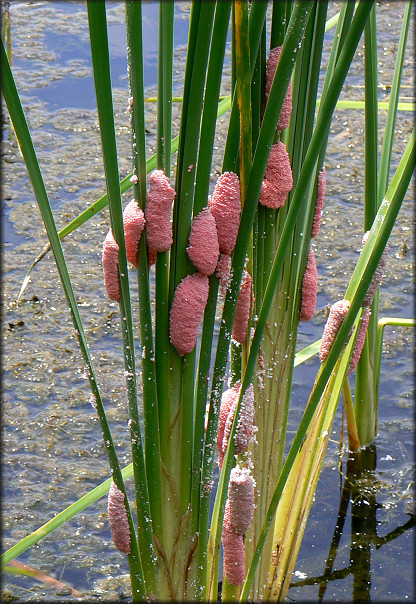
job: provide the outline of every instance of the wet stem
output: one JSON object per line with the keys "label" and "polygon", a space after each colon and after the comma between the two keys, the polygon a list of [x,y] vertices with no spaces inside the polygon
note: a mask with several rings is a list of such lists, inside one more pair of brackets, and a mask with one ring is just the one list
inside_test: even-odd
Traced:
{"label": "wet stem", "polygon": [[[236,247],[232,259],[232,279],[225,297],[213,367],[211,361],[218,297],[218,277],[211,275],[209,297],[204,316],[200,348],[181,358],[169,340],[169,311],[178,282],[194,270],[185,253],[192,219],[206,204],[210,183],[215,132],[231,2],[192,4],[179,136],[171,142],[174,2],[159,3],[158,126],[156,155],[146,161],[146,143],[141,2],[126,2],[126,17],[130,93],[133,98],[131,116],[133,173],[139,176],[132,193],[143,210],[146,202],[146,174],[156,166],[170,176],[172,152],[178,149],[173,220],[174,243],[170,252],[158,253],[156,265],[156,304],[153,312],[145,232],[140,241],[137,268],[143,398],[143,417],[139,414],[134,332],[120,194],[132,185],[119,178],[105,7],[103,2],[87,2],[91,45],[107,194],[94,204],[92,215],[109,204],[111,228],[119,248],[120,313],[136,500],[137,536],[128,499],[126,505],[133,547],[128,559],[134,601],[144,601],[146,597],[217,601],[222,523],[231,467],[235,464],[234,440],[244,393],[262,370],[258,358],[261,351],[270,378],[256,384],[257,423],[262,432],[252,457],[261,498],[256,507],[251,546],[246,545],[246,582],[232,587],[224,577],[222,599],[245,601],[265,597],[268,572],[272,568],[266,594],[282,599],[286,594],[315,489],[340,392],[344,395],[350,447],[354,450],[373,439],[377,421],[377,395],[383,325],[378,322],[376,295],[369,335],[357,372],[354,406],[347,371],[361,312],[362,302],[391,232],[414,169],[414,134],[410,140],[391,184],[387,187],[395,120],[410,14],[410,3],[406,9],[392,89],[393,109],[389,111],[380,167],[377,173],[377,54],[376,7],[373,2],[345,3],[341,9],[317,116],[315,112],[326,18],[327,2],[273,3],[272,45],[284,44],[267,105],[263,108],[267,2],[237,0],[233,5],[233,94],[220,108],[232,108],[222,168],[240,173],[242,212]],[[364,230],[372,229],[344,295],[351,307],[325,361],[321,364],[304,413],[284,464],[283,458],[294,362],[302,281],[309,245],[316,190],[316,175],[323,164],[332,115],[363,31],[365,42],[366,145],[365,212]],[[93,392],[114,482],[125,493],[124,483],[59,239],[87,220],[85,212],[61,233],[57,232],[43,180],[3,44],[2,63],[4,95],[35,192],[63,284]],[[276,126],[292,73],[295,98],[290,129],[278,136],[288,147],[295,183],[284,208],[277,211],[257,206],[271,146],[277,141]],[[230,354],[232,383],[240,378],[242,386],[211,515],[209,494],[213,478],[218,417]],[[256,302],[253,337],[242,347],[236,346],[231,337],[240,284],[247,257],[255,288]],[[372,403],[364,402],[371,390]],[[278,541],[280,550],[272,552]],[[207,425],[204,429],[208,401]]]}

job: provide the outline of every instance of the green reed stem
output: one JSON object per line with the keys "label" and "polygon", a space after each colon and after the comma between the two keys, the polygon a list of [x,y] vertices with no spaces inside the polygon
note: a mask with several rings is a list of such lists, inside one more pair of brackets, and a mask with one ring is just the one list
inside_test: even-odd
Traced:
{"label": "green reed stem", "polygon": [[[268,2],[265,0],[256,0],[256,2],[252,2],[249,15],[250,56],[251,70],[251,75],[253,75],[259,46],[266,17]],[[239,150],[239,114],[237,101],[237,97],[234,93],[232,96],[232,105],[229,125],[223,159],[223,171],[236,171],[237,161]]]}
{"label": "green reed stem", "polygon": [[[256,360],[267,319],[273,299],[275,288],[281,273],[283,257],[287,251],[289,241],[297,215],[302,205],[304,195],[316,163],[322,141],[321,136],[333,111],[368,15],[372,4],[361,2],[357,10],[327,95],[324,101],[296,188],[281,236],[269,280],[263,300],[263,304],[253,339],[241,390],[240,400],[236,412],[237,418],[242,397],[252,378]],[[261,153],[271,145],[273,134],[268,121],[272,115],[277,120],[283,100],[279,103],[274,100],[286,90],[291,71],[286,66],[292,67],[288,58],[290,52],[294,53],[290,60],[293,61],[297,48],[296,36],[306,27],[307,18],[312,7],[309,3],[307,14],[303,13],[297,2],[293,11],[291,20],[267,106],[253,164],[247,199],[257,199],[265,169],[257,165],[260,161]],[[225,502],[226,492],[224,485],[227,484],[231,465],[225,461],[231,460],[231,453],[224,460],[214,508],[213,522],[219,523]],[[231,298],[234,280],[240,277],[234,256],[234,276],[229,293]],[[213,551],[219,546],[219,534],[215,535],[212,526],[210,539],[216,539]],[[245,234],[243,228],[250,221],[244,221],[244,211],[238,239]],[[213,393],[218,388],[214,369]],[[280,75],[286,67],[286,78]],[[225,318],[226,307],[223,314],[223,322],[227,325]],[[277,89],[276,82],[280,83],[280,90]],[[254,575],[254,570],[250,580],[250,586]],[[239,240],[235,250],[239,250]],[[220,331],[220,342],[218,347],[220,351],[221,337]],[[302,9],[308,4],[303,2]],[[321,115],[326,115],[325,121]],[[215,531],[219,532],[218,525]]]}
{"label": "green reed stem", "polygon": [[390,93],[390,99],[385,128],[379,168],[378,181],[378,194],[377,203],[380,205],[388,185],[395,127],[402,75],[411,16],[412,2],[406,2],[402,28],[397,53],[392,85]]}
{"label": "green reed stem", "polygon": [[377,41],[376,16],[376,6],[374,4],[364,31],[365,84],[365,172],[364,195],[364,231],[367,231],[371,226],[377,211],[377,168],[378,146],[377,136],[378,130],[377,94],[378,90]]}
{"label": "green reed stem", "polygon": [[284,39],[284,35],[286,30],[286,6],[287,2],[279,0],[273,0],[273,7],[271,28],[270,41],[270,48],[273,48],[277,46],[282,45]]}
{"label": "green reed stem", "polygon": [[138,176],[138,183],[133,185],[133,189],[134,197],[137,201],[140,207],[144,210],[146,201],[146,181],[147,169],[145,149],[145,115],[143,89],[141,83],[144,77],[143,60],[142,23],[141,1],[135,3],[131,0],[126,0],[126,21],[127,53],[130,93],[133,99],[133,104],[131,108],[131,126],[136,139],[133,148],[133,173]]}
{"label": "green reed stem", "polygon": [[172,127],[172,91],[174,43],[174,4],[173,0],[168,0],[165,2],[161,3],[161,28],[163,39],[162,55],[163,55],[162,69],[163,79],[163,94],[162,98],[163,116],[163,130],[164,166],[165,174],[170,178],[171,166],[171,149]]}
{"label": "green reed stem", "polygon": [[[201,468],[204,439],[204,421],[208,388],[215,320],[216,305],[219,281],[213,274],[210,279],[209,295],[204,315],[198,369],[198,375],[195,387],[195,412],[194,435],[193,470],[192,495],[192,510],[194,526],[194,531],[198,530],[199,523],[202,521],[200,509],[200,501],[201,497],[209,497],[209,493],[201,493]],[[208,516],[203,519],[208,523]]]}
{"label": "green reed stem", "polygon": [[153,593],[155,588],[154,579],[154,565],[152,561],[152,539],[150,510],[152,506],[152,495],[151,480],[146,484],[146,473],[148,460],[144,458],[141,436],[140,420],[137,397],[137,386],[132,313],[128,277],[128,273],[118,169],[118,160],[115,131],[106,19],[104,2],[88,2],[88,13],[92,59],[97,101],[97,106],[102,142],[103,156],[109,202],[111,225],[113,235],[119,247],[119,269],[121,296],[120,308],[127,392],[130,420],[130,432],[135,482],[136,501],[138,513],[138,525],[142,528],[139,532],[139,546],[148,589]]}
{"label": "green reed stem", "polygon": [[[189,75],[190,85],[188,107],[183,106],[183,115],[181,127],[181,143],[178,156],[176,186],[177,198],[175,199],[173,228],[174,234],[174,243],[172,247],[172,256],[170,278],[170,290],[171,298],[178,284],[188,271],[189,263],[186,252],[190,229],[194,197],[195,174],[198,155],[198,148],[205,83],[215,7],[215,2],[201,3],[201,11],[195,48],[195,54],[192,71]],[[188,77],[188,65],[186,77]]]}
{"label": "green reed stem", "polygon": [[183,148],[185,141],[186,124],[189,110],[189,99],[191,87],[193,67],[195,58],[198,35],[198,31],[202,6],[203,2],[192,2],[191,6],[188,37],[184,84],[182,102],[182,111],[178,150],[179,149],[176,174],[176,192],[180,187],[180,181],[182,174]]}
{"label": "green reed stem", "polygon": [[262,112],[263,94],[265,83],[265,76],[266,58],[265,54],[266,48],[266,31],[264,26],[257,55],[254,67],[251,85],[251,102],[252,124],[252,140],[256,141],[260,130]]}
{"label": "green reed stem", "polygon": [[348,377],[346,377],[343,384],[343,394],[348,435],[348,443],[350,451],[357,451],[361,446],[357,428],[356,420],[354,410],[352,394]]}
{"label": "green reed stem", "polygon": [[[266,24],[264,23],[259,46],[257,51],[257,55],[252,76],[251,93],[252,115],[252,152],[254,156],[254,148],[257,142],[259,136],[264,106],[264,96],[266,81]],[[255,230],[258,229],[256,215],[255,222]],[[253,259],[255,259],[257,252],[254,248]],[[258,236],[256,233],[255,240],[258,241]],[[253,272],[255,273],[254,267]]]}
{"label": "green reed stem", "polygon": [[255,300],[255,308],[257,313],[261,304],[263,288],[263,282],[265,269],[264,266],[264,251],[266,235],[265,232],[265,215],[267,211],[264,206],[259,205],[254,221],[253,230],[253,281]]}
{"label": "green reed stem", "polygon": [[[53,215],[40,168],[20,99],[3,43],[1,42],[0,54],[2,78],[2,91],[31,182],[55,259],[62,285],[70,311],[71,317],[82,356],[87,368],[87,374],[92,394],[92,399],[96,407],[105,446],[114,482],[125,495],[125,487],[111,433],[106,416],[82,322]],[[145,596],[144,577],[137,542],[137,537],[128,500],[125,498],[126,509],[131,535],[131,553],[128,557],[134,601],[141,601]]]}
{"label": "green reed stem", "polygon": [[374,383],[373,362],[371,358],[375,350],[371,350],[368,341],[368,333],[362,350],[360,358],[355,371],[355,396],[354,413],[360,442],[362,446],[368,446],[374,439],[377,433],[377,409],[378,405],[374,390]]}
{"label": "green reed stem", "polygon": [[[214,111],[217,106],[219,96],[227,35],[231,9],[231,4],[228,0],[217,3],[212,38],[216,44],[211,44],[201,126],[194,199],[193,216],[197,215],[207,203],[213,151],[216,122]],[[191,507],[192,513],[193,531],[197,531],[201,519],[200,512],[202,454],[204,438],[204,422],[208,385],[218,288],[218,279],[214,275],[210,279],[209,295],[204,314],[197,379],[195,386],[195,409]]]}
{"label": "green reed stem", "polygon": [[[365,171],[364,194],[364,232],[370,228],[378,209],[377,173],[378,169],[378,98],[377,32],[376,17],[376,4],[370,13],[369,19],[364,30],[365,102]],[[374,361],[374,344],[378,315],[378,294],[374,299],[366,338],[366,342],[357,367],[355,391],[359,398],[366,397],[368,406],[369,416],[374,414],[372,409],[377,403],[374,397],[374,390],[373,385],[374,377],[372,369]],[[366,444],[374,438],[375,434],[369,439],[365,439],[361,444]]]}
{"label": "green reed stem", "polygon": [[[145,455],[146,470],[153,530],[160,540],[163,526],[162,513],[160,444],[159,437],[159,420],[158,413],[154,346],[153,339],[149,276],[147,266],[147,256],[144,233],[140,240],[137,271],[139,298],[140,334],[142,352],[141,357],[143,392]],[[138,171],[139,179],[138,187],[139,203],[144,210],[146,195],[146,152],[143,71],[142,11],[141,1],[135,2],[128,1],[126,5],[127,38],[129,53],[130,87],[133,98],[132,115],[132,146],[133,164]],[[150,557],[149,562],[154,570],[154,563]]]}
{"label": "green reed stem", "polygon": [[209,189],[216,123],[217,104],[219,99],[219,95],[222,77],[225,49],[231,10],[231,0],[221,0],[216,7],[212,38],[215,42],[211,44],[208,67],[200,132],[200,138],[195,183],[193,215],[195,216],[206,206]]}
{"label": "green reed stem", "polygon": [[246,189],[251,168],[252,154],[252,130],[251,107],[251,79],[250,52],[247,2],[244,0],[236,0],[235,7],[235,37],[236,59],[236,82],[237,100],[240,117],[240,168],[239,172],[241,192],[241,202],[243,208],[244,206]]}
{"label": "green reed stem", "polygon": [[[225,301],[211,389],[211,398],[204,459],[203,482],[211,480],[213,461],[213,446],[218,423],[218,413],[214,415],[215,409],[218,412],[223,385],[226,362],[237,300],[237,291],[240,283],[258,199],[271,145],[298,48],[301,41],[313,2],[295,3],[295,6],[270,94],[256,150],[238,235],[233,260],[233,276]],[[226,496],[226,486],[231,468],[231,453],[227,458],[230,462],[226,467],[225,459],[216,497],[208,547],[209,558],[208,563],[207,588],[212,597],[215,597],[218,569],[218,557],[222,519]],[[252,344],[249,357],[255,360],[252,354],[253,344]],[[212,443],[210,451],[206,443]],[[252,376],[254,368],[253,364],[250,375]],[[239,411],[239,406],[236,411],[236,419]],[[246,382],[244,392],[249,386]]]}
{"label": "green reed stem", "polygon": [[223,576],[222,584],[221,601],[228,602],[238,601],[241,588],[241,586],[229,584],[227,580],[225,573]]}
{"label": "green reed stem", "polygon": [[[168,438],[170,425],[170,385],[169,381],[170,371],[169,313],[168,301],[169,291],[169,265],[170,255],[169,251],[157,253],[156,268],[155,321],[155,352],[156,374],[161,450],[164,459],[164,448]],[[164,170],[166,176],[170,179],[171,167],[172,108],[172,101],[173,56],[174,48],[173,40],[174,34],[174,5],[172,0],[159,3],[159,52],[158,75],[158,118],[157,155],[158,159],[157,168]]]}
{"label": "green reed stem", "polygon": [[[240,142],[239,157],[240,161],[239,172],[241,195],[241,207],[244,208],[247,187],[251,169],[252,157],[252,123],[251,100],[251,77],[250,54],[247,0],[236,0],[235,7],[235,45],[236,67],[236,86],[237,100],[240,118]],[[253,242],[248,250],[248,258],[247,269],[252,276],[253,272]],[[241,355],[241,366],[244,367],[245,363],[245,355],[247,348],[244,344],[242,348],[235,352],[239,359]],[[250,329],[250,322],[248,325],[248,332]]]}
{"label": "green reed stem", "polygon": [[[377,239],[372,248],[371,256],[366,264],[367,254],[362,253],[352,276],[345,296],[351,303],[348,313],[339,329],[328,356],[320,368],[305,412],[288,454],[273,495],[256,547],[256,551],[246,578],[241,596],[241,601],[245,601],[251,588],[260,555],[281,494],[297,453],[305,436],[307,428],[318,404],[330,375],[355,319],[378,264],[389,236],[396,220],[398,212],[409,184],[414,167],[414,136],[408,146],[397,171],[394,181],[390,187],[391,193],[391,200],[383,203],[373,224],[369,237],[370,245],[374,242],[377,232]],[[243,379],[242,393],[247,380]],[[224,458],[223,468],[227,462]],[[231,431],[230,442],[232,437]]]}

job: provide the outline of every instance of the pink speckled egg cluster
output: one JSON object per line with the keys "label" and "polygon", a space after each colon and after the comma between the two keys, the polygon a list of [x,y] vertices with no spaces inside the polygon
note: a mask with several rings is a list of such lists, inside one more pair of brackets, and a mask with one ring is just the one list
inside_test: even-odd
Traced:
{"label": "pink speckled egg cluster", "polygon": [[259,203],[271,209],[277,209],[285,205],[286,199],[293,186],[293,179],[289,156],[287,152],[286,147],[283,142],[280,141],[271,147],[269,158],[265,173],[259,198]]}
{"label": "pink speckled egg cluster", "polygon": [[[217,436],[217,447],[219,455],[219,466],[222,467],[224,456],[227,448],[241,389],[241,385],[238,381],[234,386],[225,391],[222,395]],[[250,384],[243,396],[234,440],[235,444],[235,454],[240,454],[247,450],[254,431],[254,389],[252,384]]]}
{"label": "pink speckled egg cluster", "polygon": [[347,375],[349,375],[354,371],[359,360],[361,356],[362,350],[364,346],[367,331],[370,317],[371,313],[370,309],[366,307],[362,316],[361,324],[358,332],[351,357],[350,363]]}
{"label": "pink speckled egg cluster", "polygon": [[350,301],[344,299],[335,303],[331,306],[328,318],[325,326],[319,351],[319,356],[321,361],[324,361],[328,355],[340,327],[347,314],[350,307]]}
{"label": "pink speckled egg cluster", "polygon": [[199,326],[202,319],[205,307],[207,302],[209,290],[209,281],[207,276],[199,272],[197,272],[191,275],[187,275],[179,284],[175,292],[170,315],[170,339],[180,356],[191,352],[195,348]]}
{"label": "pink speckled egg cluster", "polygon": [[[316,308],[318,284],[318,273],[314,250],[310,247],[305,271],[302,284],[302,294],[300,316],[300,321],[309,321],[314,315]],[[317,181],[317,193],[314,214],[312,223],[311,238],[315,238],[318,234],[320,230],[326,186],[326,171],[324,166],[318,174]]]}
{"label": "pink speckled egg cluster", "polygon": [[242,278],[235,316],[233,328],[232,337],[238,342],[242,344],[246,342],[247,338],[248,320],[249,322],[250,313],[253,309],[254,305],[254,295],[252,287],[252,277],[245,269]]}
{"label": "pink speckled egg cluster", "polygon": [[[166,251],[171,247],[173,240],[172,232],[171,211],[173,201],[176,194],[174,190],[170,185],[169,180],[162,170],[155,170],[150,177],[150,184],[145,211],[144,213],[134,199],[129,202],[123,212],[123,220],[127,258],[137,269],[138,261],[138,250],[142,233],[145,227],[148,247],[148,262],[150,267],[156,260],[156,251]],[[119,248],[110,229],[104,241],[102,259],[106,290],[110,299],[120,302],[120,287],[118,269],[118,256]]]}
{"label": "pink speckled egg cluster", "polygon": [[309,321],[313,316],[315,312],[317,300],[318,276],[317,268],[314,250],[310,247],[306,268],[302,284],[302,295],[300,315],[300,321]]}
{"label": "pink speckled egg cluster", "polygon": [[130,554],[131,549],[130,530],[123,492],[112,482],[108,495],[108,514],[113,541],[118,550],[126,554]]}
{"label": "pink speckled egg cluster", "polygon": [[201,273],[207,275],[211,275],[216,269],[219,257],[219,246],[217,230],[215,219],[209,208],[205,208],[193,219],[189,241],[189,246],[187,250],[188,257]]}
{"label": "pink speckled egg cluster", "polygon": [[241,206],[240,195],[240,184],[238,176],[231,172],[225,172],[218,178],[212,198],[209,203],[193,220],[191,228],[187,250],[188,257],[197,269],[196,273],[186,276],[176,288],[170,315],[170,338],[172,343],[181,356],[192,351],[196,344],[198,332],[208,298],[209,286],[208,276],[215,272],[223,285],[228,283],[230,258],[236,242],[240,221]]}
{"label": "pink speckled egg cluster", "polygon": [[176,192],[170,185],[169,179],[162,170],[155,170],[150,177],[150,186],[147,194],[145,211],[146,225],[146,237],[149,248],[157,252],[161,252],[169,250],[173,242],[172,223],[171,219],[172,207]]}
{"label": "pink speckled egg cluster", "polygon": [[224,571],[228,582],[233,585],[239,585],[244,581],[245,575],[245,553],[244,536],[250,526],[252,520],[254,508],[254,494],[255,482],[248,469],[236,467],[231,470],[228,492],[228,497],[225,508],[222,535],[222,541],[224,552]]}
{"label": "pink speckled egg cluster", "polygon": [[[266,101],[268,100],[281,52],[283,46],[278,46],[270,50],[266,65],[266,86],[265,84]],[[277,127],[278,132],[289,127],[292,110],[292,90],[291,81],[289,83],[288,89],[284,100]]]}
{"label": "pink speckled egg cluster", "polygon": [[[381,258],[377,267],[374,273],[373,278],[370,284],[361,306],[366,307],[371,306],[376,292],[380,284],[385,266],[388,253],[389,253],[389,244],[387,244],[382,254]],[[363,246],[367,241],[370,231],[367,231],[364,235],[362,241]]]}

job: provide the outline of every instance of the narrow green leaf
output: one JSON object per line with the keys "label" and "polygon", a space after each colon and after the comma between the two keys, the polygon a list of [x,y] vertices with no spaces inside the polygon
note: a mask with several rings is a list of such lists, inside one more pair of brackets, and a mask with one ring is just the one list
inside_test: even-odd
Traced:
{"label": "narrow green leaf", "polygon": [[[389,188],[390,202],[386,200],[382,205],[379,210],[370,233],[369,240],[375,238],[377,232],[378,238],[372,250],[372,256],[363,269],[366,255],[363,250],[359,258],[363,258],[363,263],[358,262],[352,277],[345,296],[351,302],[349,311],[338,331],[328,356],[320,368],[307,407],[284,464],[269,507],[256,548],[256,554],[249,569],[241,596],[243,602],[247,597],[251,587],[258,560],[258,556],[262,550],[281,494],[297,453],[305,436],[307,428],[318,404],[328,380],[354,322],[374,273],[379,262],[386,242],[391,232],[414,169],[414,136],[413,136],[396,172],[397,184],[394,189]],[[356,275],[360,265],[360,277]],[[227,461],[227,454],[224,462],[223,469]],[[244,388],[243,381],[242,392]]]}
{"label": "narrow green leaf", "polygon": [[378,150],[378,129],[377,96],[378,82],[377,45],[376,6],[374,4],[364,31],[365,84],[365,172],[364,195],[364,232],[369,229],[374,219],[377,209],[377,174],[378,168],[377,164]]}
{"label": "narrow green leaf", "polygon": [[138,405],[134,337],[125,240],[118,167],[118,159],[115,130],[106,16],[104,1],[88,1],[87,6],[92,60],[102,147],[103,159],[109,203],[111,230],[119,248],[119,274],[121,297],[120,303],[121,327],[123,342],[123,353],[130,421],[129,423],[135,481],[135,489],[139,531],[139,542],[132,542],[132,554],[129,555],[130,572],[134,601],[144,597],[146,588],[153,592],[154,584],[154,565],[152,559],[152,522],[150,513],[151,505],[150,493],[154,494],[157,478],[156,472],[146,476],[149,460],[145,459],[143,450]]}
{"label": "narrow green leaf", "polygon": [[[145,240],[145,232],[142,233],[139,246],[137,272],[139,297],[140,335],[142,353],[141,357],[144,417],[144,443],[147,484],[152,523],[148,524],[159,538],[161,538],[163,523],[162,517],[161,468],[156,380],[149,277],[147,254]],[[129,84],[133,99],[132,110],[132,154],[134,170],[138,173],[139,181],[134,187],[135,198],[144,211],[146,200],[146,144],[144,98],[142,12],[141,1],[128,1],[126,5],[126,17],[129,75]],[[153,552],[148,551],[147,570],[151,577],[151,567],[154,567]],[[137,481],[135,475],[136,489],[141,489],[141,478]],[[131,354],[130,348],[124,352],[127,357]],[[139,427],[139,416],[133,418]],[[152,537],[149,533],[146,540],[151,541]],[[144,537],[141,549],[146,547]],[[134,352],[134,339],[130,345]],[[151,593],[155,593],[153,585]]]}
{"label": "narrow green leaf", "polygon": [[[170,421],[170,358],[168,298],[169,294],[169,271],[170,253],[166,251],[157,253],[156,266],[155,321],[155,364],[160,437],[162,459],[164,459],[164,444],[169,437]],[[172,98],[174,14],[174,5],[172,1],[159,2],[159,46],[158,69],[158,108],[157,131],[157,145],[158,169],[162,169],[169,179],[171,174]]]}
{"label": "narrow green leaf", "polygon": [[[233,259],[233,277],[226,296],[220,332],[212,383],[210,408],[206,439],[206,443],[213,443],[218,423],[218,414],[215,418],[212,410],[219,406],[232,327],[237,301],[237,291],[241,278],[261,186],[265,172],[270,149],[298,48],[301,42],[313,2],[296,2],[287,33],[266,109],[260,134],[253,160],[253,164]],[[250,383],[258,350],[258,345],[253,355],[253,340],[245,374],[246,378],[243,383],[230,438],[230,445],[227,451],[220,476],[211,525],[209,544],[210,559],[208,567],[207,588],[211,597],[216,598],[217,555],[220,545],[220,536],[225,499],[233,452],[233,436],[238,419],[242,396]],[[205,463],[207,467],[207,474],[211,480],[209,469],[212,473],[213,453],[207,451]],[[249,370],[250,356],[252,364]]]}
{"label": "narrow green leaf", "polygon": [[402,75],[411,16],[412,2],[406,2],[402,28],[396,59],[391,90],[385,129],[381,154],[378,181],[378,205],[381,203],[388,184],[395,127]]}
{"label": "narrow green leaf", "polygon": [[[24,160],[27,168],[53,253],[69,308],[75,331],[82,355],[87,368],[87,373],[103,436],[113,477],[119,489],[125,494],[124,484],[117,456],[103,406],[100,392],[96,379],[92,362],[79,311],[53,215],[38,161],[22,106],[3,44],[1,41],[0,53],[3,93]],[[127,497],[125,500],[129,524],[132,536],[132,553],[129,557],[133,567],[136,565],[137,552],[136,537],[129,504]],[[141,589],[137,585],[137,591],[141,593]]]}
{"label": "narrow green leaf", "polygon": [[[81,512],[107,494],[114,479],[109,478],[72,504],[49,521],[43,525],[2,554],[2,564],[6,564],[25,552],[32,546],[76,515]],[[132,463],[121,470],[123,480],[130,478],[133,474],[133,465]]]}
{"label": "narrow green leaf", "polygon": [[295,367],[299,365],[304,362],[318,353],[321,343],[321,339],[319,339],[302,350],[297,353],[296,352],[294,364]]}

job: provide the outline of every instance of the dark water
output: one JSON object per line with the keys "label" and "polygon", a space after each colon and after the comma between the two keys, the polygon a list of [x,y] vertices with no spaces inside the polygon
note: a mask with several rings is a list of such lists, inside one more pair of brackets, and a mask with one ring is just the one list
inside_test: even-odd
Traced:
{"label": "dark water", "polygon": [[[47,258],[37,267],[20,306],[15,303],[24,274],[47,240],[15,140],[6,127],[3,132],[3,357],[3,550],[10,547],[109,476],[97,420],[89,401],[89,390],[52,258]],[[346,601],[365,599],[391,601],[414,600],[414,504],[413,332],[408,328],[386,326],[381,371],[379,433],[373,450],[369,452],[369,470],[362,472],[338,452],[342,411],[338,409],[323,470],[287,598],[294,601]],[[13,68],[59,229],[103,194],[104,186],[89,44],[86,4],[77,2],[13,2],[12,7]],[[316,248],[320,282],[317,314],[311,322],[301,325],[298,348],[302,348],[322,336],[326,306],[342,296],[356,261],[362,234],[363,126],[361,113],[346,110],[335,113],[327,159],[328,190],[322,228]],[[101,272],[101,244],[110,223],[107,210],[64,240],[63,245],[115,439],[123,466],[130,461],[127,433],[127,416],[117,308],[106,299]],[[19,560],[68,583],[88,596],[116,599],[128,589],[128,563],[115,549],[108,530],[105,497],[20,556]],[[409,192],[391,238],[391,249],[380,301],[381,316],[413,317],[413,191]],[[124,177],[131,169],[123,4],[111,3],[107,6],[120,174]],[[401,2],[380,9],[380,83],[392,81],[391,50],[399,35],[391,10],[403,11]],[[157,45],[157,3],[144,3],[145,82],[151,96],[155,93]],[[295,369],[292,408],[289,420],[289,437],[293,434],[320,363],[314,359]],[[175,92],[181,94],[189,3],[178,3],[175,30],[176,59]],[[55,593],[32,579],[5,575],[4,587],[22,600],[51,600]],[[396,126],[398,144],[393,155],[393,167],[398,165],[412,122],[412,115],[401,113]],[[155,105],[148,105],[148,154],[155,152]],[[352,87],[363,75],[360,61],[346,86],[349,98],[361,98],[362,89]],[[213,170],[219,169],[226,122],[223,117],[218,128]],[[406,61],[402,97],[412,95],[412,60]],[[132,270],[133,302],[137,307],[137,288]],[[174,108],[175,128],[179,122],[179,108]],[[332,543],[334,562],[327,561]],[[328,586],[321,587],[324,574]],[[63,592],[56,599],[68,599]]]}

